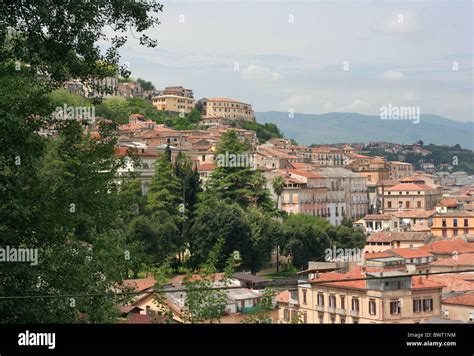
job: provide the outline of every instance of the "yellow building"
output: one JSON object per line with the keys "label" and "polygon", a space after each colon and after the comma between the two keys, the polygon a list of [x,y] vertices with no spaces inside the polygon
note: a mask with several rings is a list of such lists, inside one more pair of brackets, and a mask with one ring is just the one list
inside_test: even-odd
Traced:
{"label": "yellow building", "polygon": [[175,95],[160,95],[162,96],[157,96],[153,98],[153,104],[157,110],[173,112],[187,114],[193,110],[195,106],[195,100],[191,98]]}
{"label": "yellow building", "polygon": [[474,212],[466,211],[453,211],[446,213],[438,213],[433,216],[433,224],[431,227],[431,231],[434,236],[451,239],[456,236],[461,235],[474,234]]}
{"label": "yellow building", "polygon": [[307,323],[342,323],[421,323],[433,317],[441,317],[441,300],[442,284],[421,276],[411,277],[400,271],[369,272],[365,273],[358,267],[347,273],[324,273],[298,286],[297,300],[289,300],[285,304],[284,298],[277,298],[279,309],[279,323],[290,323],[295,319],[290,316],[298,316],[300,322]]}
{"label": "yellow building", "polygon": [[220,117],[228,119],[236,120],[255,121],[254,111],[253,110],[251,104],[240,102],[233,99],[225,98],[213,98],[209,99],[206,99],[202,101],[206,117]]}

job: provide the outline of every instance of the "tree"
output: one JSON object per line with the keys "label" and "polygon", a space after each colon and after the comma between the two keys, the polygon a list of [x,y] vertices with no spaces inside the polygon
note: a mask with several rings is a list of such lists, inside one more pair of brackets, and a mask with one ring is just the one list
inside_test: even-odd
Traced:
{"label": "tree", "polygon": [[284,221],[284,229],[287,241],[284,250],[285,254],[290,255],[292,263],[295,267],[302,269],[307,266],[308,261],[318,260],[325,256],[325,249],[330,246],[330,241],[324,229],[321,225],[322,219],[316,218],[311,216],[299,214],[291,215]]}
{"label": "tree", "polygon": [[178,213],[180,203],[182,199],[180,183],[174,173],[170,155],[167,150],[164,154],[162,154],[155,165],[155,172],[149,187],[147,208],[151,212],[162,210],[166,211],[172,216],[176,216]]}
{"label": "tree", "polygon": [[[213,195],[219,200],[223,200],[229,202],[235,202],[245,209],[252,204],[259,206],[267,210],[272,210],[273,207],[268,190],[265,187],[265,181],[260,172],[253,170],[251,163],[253,156],[250,144],[247,142],[241,142],[234,130],[230,130],[222,135],[221,140],[216,150],[216,156],[218,161],[218,165],[212,174],[208,184],[208,190],[204,193]],[[227,157],[234,157],[241,160],[240,165],[236,160],[227,162]]]}
{"label": "tree", "polygon": [[[119,59],[118,50],[126,41],[125,31],[137,31],[143,45],[153,46],[157,43],[142,33],[157,24],[161,5],[157,3],[107,0],[99,2],[46,2],[13,0],[0,3],[0,109],[0,142],[3,146],[0,155],[0,189],[2,196],[0,207],[0,242],[2,246],[25,247],[38,250],[38,265],[19,263],[5,263],[0,270],[0,296],[34,295],[81,295],[88,293],[96,296],[71,298],[50,298],[34,299],[28,303],[18,299],[0,299],[0,313],[3,322],[38,323],[113,322],[116,315],[115,299],[105,295],[126,276],[127,264],[123,254],[127,248],[124,237],[114,226],[118,219],[118,204],[115,174],[122,163],[114,155],[114,136],[112,126],[100,124],[100,139],[92,139],[84,133],[84,123],[71,120],[67,122],[55,122],[50,115],[61,100],[67,104],[72,97],[66,94],[60,97],[49,94],[72,77],[88,82],[127,70],[118,66]],[[111,41],[105,55],[96,44],[99,39]],[[107,24],[122,33],[110,39],[105,32]]]}
{"label": "tree", "polygon": [[[184,318],[187,322],[194,323],[207,322],[212,323],[218,321],[225,313],[225,309],[227,302],[227,292],[223,289],[217,289],[227,286],[229,277],[231,270],[222,277],[224,278],[218,278],[216,265],[218,264],[225,248],[225,242],[223,238],[219,238],[215,244],[208,252],[208,257],[205,263],[197,274],[188,272],[183,283],[186,289],[186,296],[185,303]],[[229,260],[227,265],[229,266]]]}
{"label": "tree", "polygon": [[190,243],[190,252],[191,250],[190,264],[193,268],[197,268],[207,261],[209,252],[221,238],[223,240],[222,254],[216,260],[215,266],[219,271],[225,267],[228,257],[236,251],[242,253],[249,250],[250,246],[250,228],[245,218],[244,211],[236,203],[228,204],[222,201],[214,201],[213,203],[205,206],[201,206],[198,210],[192,228],[192,235]]}
{"label": "tree", "polygon": [[279,200],[283,191],[285,187],[285,182],[283,177],[281,176],[276,176],[273,181],[272,183],[273,189],[276,195],[277,195],[276,207],[278,210],[279,204]]}
{"label": "tree", "polygon": [[247,249],[241,251],[243,265],[249,268],[252,274],[256,274],[264,265],[270,262],[271,258],[271,254],[276,244],[276,242],[282,234],[281,224],[278,221],[274,220],[267,214],[255,207],[251,207],[246,215],[248,223],[250,227],[250,240]]}
{"label": "tree", "polygon": [[144,79],[139,78],[138,77],[137,82],[140,83],[142,89],[146,91],[156,90],[152,82],[144,80]]}

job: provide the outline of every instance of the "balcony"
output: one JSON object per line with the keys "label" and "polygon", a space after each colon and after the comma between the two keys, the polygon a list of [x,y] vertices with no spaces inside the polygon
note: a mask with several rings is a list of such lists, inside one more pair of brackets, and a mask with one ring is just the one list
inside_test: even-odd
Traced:
{"label": "balcony", "polygon": [[336,312],[336,308],[332,307],[328,307],[328,312],[332,314],[335,314]]}
{"label": "balcony", "polygon": [[346,315],[346,311],[345,309],[337,308],[336,309],[336,314],[338,314],[344,316]]}
{"label": "balcony", "polygon": [[349,315],[352,317],[358,317],[359,315],[359,310],[350,310]]}
{"label": "balcony", "polygon": [[324,312],[324,306],[319,305],[315,305],[315,310],[320,312]]}

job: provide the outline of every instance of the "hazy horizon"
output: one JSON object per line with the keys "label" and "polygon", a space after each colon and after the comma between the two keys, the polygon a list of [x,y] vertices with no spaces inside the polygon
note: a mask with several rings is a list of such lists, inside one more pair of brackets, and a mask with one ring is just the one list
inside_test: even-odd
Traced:
{"label": "hazy horizon", "polygon": [[[422,113],[431,113],[457,121],[473,121],[472,56],[472,5],[471,1],[399,2],[364,2],[359,1],[315,2],[311,1],[283,2],[227,1],[223,2],[181,1],[163,1],[164,9],[160,17],[162,24],[147,33],[159,41],[155,49],[140,47],[133,33],[129,33],[129,40],[121,51],[122,62],[130,65],[132,76],[152,81],[157,88],[173,85],[182,85],[193,90],[196,98],[209,97],[232,97],[252,104],[255,111],[290,111],[307,113],[354,112],[369,115],[378,115],[381,107],[390,103],[401,106],[419,106]],[[108,43],[98,43],[104,48]]]}

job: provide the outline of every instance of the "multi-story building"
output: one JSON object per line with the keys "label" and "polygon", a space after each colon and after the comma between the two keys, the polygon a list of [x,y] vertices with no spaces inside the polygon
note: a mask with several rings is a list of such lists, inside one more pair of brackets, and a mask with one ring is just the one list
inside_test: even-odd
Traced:
{"label": "multi-story building", "polygon": [[392,180],[398,180],[405,177],[414,175],[414,167],[412,164],[405,162],[393,161],[389,161],[389,179]]}
{"label": "multi-story building", "polygon": [[384,158],[380,157],[372,157],[357,155],[354,156],[350,157],[351,162],[350,165],[351,170],[360,174],[366,177],[368,183],[376,183],[382,180],[390,180],[390,165]]}
{"label": "multi-story building", "polygon": [[329,167],[325,168],[320,168],[315,172],[324,176],[328,193],[328,206],[331,224],[338,225],[342,222],[342,218],[345,217],[355,220],[365,216],[368,211],[368,204],[369,202],[365,177],[346,169],[338,167]]}
{"label": "multi-story building", "polygon": [[285,180],[285,187],[279,200],[279,209],[291,213],[299,213],[327,218],[327,211],[326,194],[327,190],[324,184],[324,177],[316,173],[292,169],[287,170],[280,170],[279,174],[283,176]]}
{"label": "multi-story building", "polygon": [[445,319],[456,320],[468,323],[474,323],[474,292],[470,291],[462,294],[448,297],[442,300],[442,315]]}
{"label": "multi-story building", "polygon": [[440,213],[436,213],[433,217],[433,223],[431,229],[433,235],[447,239],[451,239],[455,238],[459,235],[465,235],[474,234],[474,212],[464,211],[453,211],[444,214]]}
{"label": "multi-story building", "polygon": [[254,112],[251,104],[244,103],[233,99],[225,98],[213,98],[209,99],[205,99],[201,100],[203,110],[202,112],[203,116],[208,117],[222,117],[227,119],[238,120],[242,120],[254,122],[255,118]]}
{"label": "multi-story building", "polygon": [[[347,273],[322,273],[304,283],[298,285],[297,303],[293,303],[294,314],[299,316],[300,320],[307,323],[374,323],[421,323],[433,317],[439,317],[441,313],[441,296],[443,285],[428,278],[420,276],[412,277],[403,272],[398,271],[366,272],[363,268],[357,267]],[[287,313],[288,303],[282,303],[278,301],[280,322],[285,322],[284,317]]]}
{"label": "multi-story building", "polygon": [[170,112],[183,114],[187,114],[191,112],[195,107],[195,103],[194,99],[182,96],[174,95],[162,95],[153,97],[153,104],[157,110]]}
{"label": "multi-story building", "polygon": [[372,234],[367,238],[364,250],[367,253],[374,253],[383,252],[392,249],[405,249],[421,247],[430,239],[431,235],[430,233],[418,232],[400,232],[380,231]]}
{"label": "multi-story building", "polygon": [[400,183],[383,190],[382,196],[383,204],[383,213],[405,210],[414,210],[419,209],[428,210],[433,209],[440,200],[442,196],[442,187],[427,183],[424,178],[414,177],[401,178]]}
{"label": "multi-story building", "polygon": [[309,156],[312,162],[316,163],[320,166],[328,166],[343,167],[346,162],[347,158],[344,152],[344,150],[336,147],[324,146],[319,146],[311,148],[311,152]]}
{"label": "multi-story building", "polygon": [[188,98],[192,99],[193,97],[193,92],[191,89],[187,89],[181,86],[170,86],[172,87],[167,87],[163,90],[162,95],[168,95],[179,96]]}

